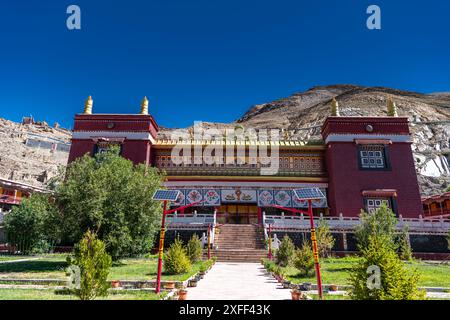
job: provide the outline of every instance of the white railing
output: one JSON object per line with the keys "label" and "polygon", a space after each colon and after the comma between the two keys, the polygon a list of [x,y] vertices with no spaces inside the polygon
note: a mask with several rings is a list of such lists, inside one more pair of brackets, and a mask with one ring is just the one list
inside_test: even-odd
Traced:
{"label": "white railing", "polygon": [[176,226],[188,226],[192,227],[197,226],[206,226],[211,225],[213,228],[216,224],[216,211],[212,214],[200,214],[196,212],[188,214],[183,214],[176,212],[172,214],[168,214],[166,217],[167,224],[169,229]]}
{"label": "white railing", "polygon": [[[446,234],[450,231],[450,219],[444,219],[443,217],[435,218],[425,217],[419,216],[419,218],[403,218],[401,215],[398,219],[397,229],[402,229],[406,224],[409,228],[409,232],[414,233],[423,233]],[[301,215],[284,215],[284,212],[280,215],[266,215],[263,211],[263,219],[265,228],[267,228],[267,220],[271,220],[273,229],[299,229],[308,230],[310,227],[309,217]],[[314,222],[316,226],[320,220],[325,220],[332,231],[352,231],[360,222],[359,217],[344,217],[342,214],[337,217],[324,217],[321,215],[318,217],[314,217]]]}

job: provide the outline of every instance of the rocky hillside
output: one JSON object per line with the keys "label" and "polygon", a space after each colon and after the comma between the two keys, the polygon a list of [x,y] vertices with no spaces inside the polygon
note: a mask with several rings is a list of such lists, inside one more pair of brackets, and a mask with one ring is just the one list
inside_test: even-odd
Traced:
{"label": "rocky hillside", "polygon": [[27,124],[21,124],[0,118],[0,177],[2,178],[14,180],[40,187],[50,178],[54,176],[58,171],[58,166],[65,166],[67,162],[71,132],[67,130],[58,128],[58,126],[51,127],[44,122],[39,122]]}
{"label": "rocky hillside", "polygon": [[[366,87],[351,85],[332,85],[312,88],[305,92],[297,93],[285,98],[252,107],[239,119],[232,123],[207,123],[206,126],[221,127],[233,127],[238,124],[245,127],[262,128],[284,128],[287,135],[303,140],[320,139],[320,128],[324,120],[330,113],[330,101],[334,96],[339,103],[341,116],[386,116],[386,95],[390,95],[397,104],[399,116],[406,116],[410,119],[414,142],[413,149],[422,195],[441,193],[450,183],[450,171],[449,167],[450,149],[450,93],[423,94],[380,87]],[[49,178],[55,175],[58,167],[66,164],[71,133],[67,130],[49,126],[44,122],[29,124],[19,124],[0,118],[0,177],[24,182],[40,186]],[[160,133],[161,137],[170,135],[171,129],[163,129]]]}

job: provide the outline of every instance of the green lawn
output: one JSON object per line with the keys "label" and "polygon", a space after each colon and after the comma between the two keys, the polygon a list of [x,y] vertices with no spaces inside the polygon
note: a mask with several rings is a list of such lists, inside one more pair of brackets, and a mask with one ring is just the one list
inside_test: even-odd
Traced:
{"label": "green lawn", "polygon": [[[416,260],[417,261],[407,263],[407,268],[412,270],[416,267],[420,275],[419,286],[450,287],[450,265],[432,263]],[[349,283],[348,280],[350,270],[352,266],[356,264],[359,258],[355,257],[346,257],[344,258],[325,258],[320,260],[321,268],[322,282],[326,284],[336,284],[344,285]],[[315,273],[308,277],[299,277],[297,269],[293,267],[286,268],[288,279],[295,283],[300,283],[307,282],[316,283]]]}
{"label": "green lawn", "polygon": [[[52,256],[45,256],[38,260],[0,264],[0,281],[5,278],[22,279],[58,279],[63,280],[67,279],[65,273],[67,266],[65,259],[67,255],[56,255]],[[149,258],[131,259],[125,259],[119,262],[114,263],[109,276],[109,280],[149,280],[156,279],[157,269],[157,259],[154,255]],[[177,275],[167,275],[163,273],[162,278],[164,280],[182,281],[186,280],[198,271],[202,264],[202,262],[194,264],[190,272]]]}
{"label": "green lawn", "polygon": [[[79,300],[76,296],[64,294],[56,294],[54,290],[45,290],[23,289],[0,289],[0,300]],[[160,300],[164,295],[158,295],[151,291],[124,291],[126,292],[111,293],[106,297],[97,298],[97,300]]]}
{"label": "green lawn", "polygon": [[22,256],[12,256],[4,255],[6,256],[0,255],[0,262],[5,261],[19,260],[22,259],[32,258],[34,257]]}

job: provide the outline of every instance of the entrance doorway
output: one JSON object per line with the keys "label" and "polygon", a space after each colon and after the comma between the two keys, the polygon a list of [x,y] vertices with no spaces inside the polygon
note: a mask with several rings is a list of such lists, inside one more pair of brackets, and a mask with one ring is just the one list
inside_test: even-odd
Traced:
{"label": "entrance doorway", "polygon": [[223,224],[258,224],[258,208],[256,204],[226,204],[228,205],[223,205],[218,208],[217,213],[217,219],[218,223]]}

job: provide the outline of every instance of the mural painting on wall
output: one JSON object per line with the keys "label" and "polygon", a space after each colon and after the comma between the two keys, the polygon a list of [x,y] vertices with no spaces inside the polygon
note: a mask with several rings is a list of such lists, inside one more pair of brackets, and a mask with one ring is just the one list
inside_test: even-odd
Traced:
{"label": "mural painting on wall", "polygon": [[[203,201],[203,196],[201,190],[199,189],[191,189],[186,191],[186,203],[189,204],[190,204]],[[201,205],[203,204],[198,204]]]}
{"label": "mural painting on wall", "polygon": [[205,200],[203,204],[206,206],[220,206],[221,202],[220,191],[219,189],[206,189],[204,193],[204,200]]}
{"label": "mural painting on wall", "polygon": [[259,190],[258,195],[258,206],[269,206],[273,204],[274,197],[273,196],[272,190]]}
{"label": "mural painting on wall", "polygon": [[274,196],[275,204],[286,207],[291,207],[291,191],[289,190],[276,190]]}
{"label": "mural painting on wall", "polygon": [[256,202],[256,190],[242,190],[239,188],[235,188],[237,189],[225,189],[221,191],[221,196],[222,202],[236,202],[247,203]]}

